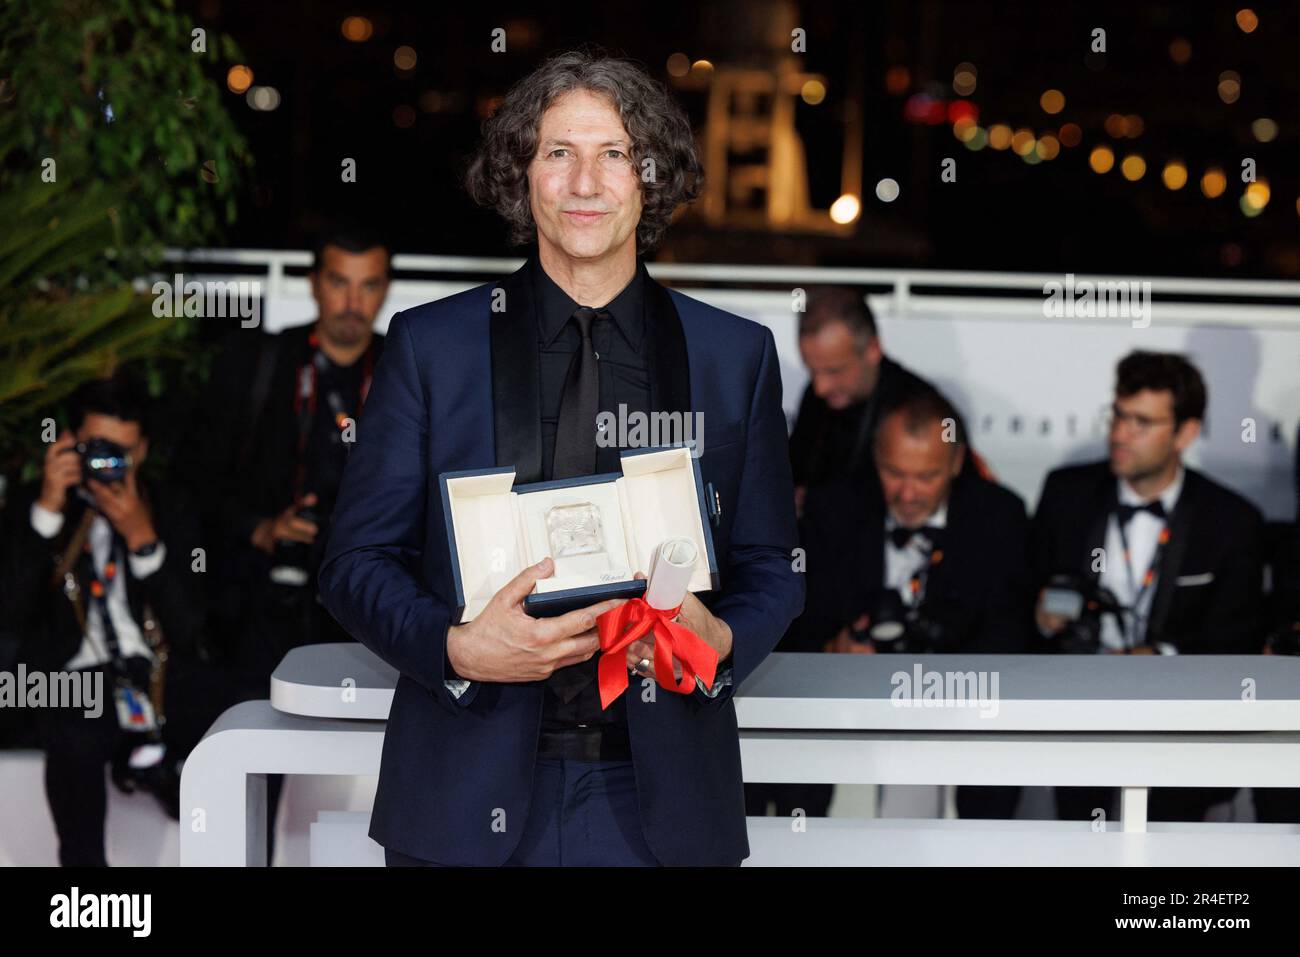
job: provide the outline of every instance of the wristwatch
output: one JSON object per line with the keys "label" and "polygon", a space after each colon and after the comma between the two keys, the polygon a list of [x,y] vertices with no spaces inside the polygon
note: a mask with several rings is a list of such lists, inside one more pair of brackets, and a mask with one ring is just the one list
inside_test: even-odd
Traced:
{"label": "wristwatch", "polygon": [[152,555],[157,551],[159,544],[158,540],[156,539],[143,545],[137,549],[131,551],[131,555],[140,558],[146,558]]}

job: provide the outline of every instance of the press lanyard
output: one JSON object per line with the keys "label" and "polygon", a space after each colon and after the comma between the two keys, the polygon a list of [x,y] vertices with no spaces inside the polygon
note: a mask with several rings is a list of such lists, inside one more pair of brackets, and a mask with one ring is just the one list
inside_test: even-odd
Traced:
{"label": "press lanyard", "polygon": [[[306,477],[306,452],[311,430],[311,424],[316,412],[317,404],[316,399],[319,374],[324,371],[330,360],[319,347],[319,338],[317,332],[312,332],[307,342],[313,351],[310,360],[299,368],[295,395],[294,410],[298,420],[297,462],[295,474],[295,501],[303,496]],[[363,409],[373,377],[373,342],[365,353],[362,379],[358,394],[358,403],[355,417],[359,418]],[[331,390],[326,400],[333,414],[336,427],[342,432],[346,428],[348,416],[343,407],[342,399],[336,390]]]}
{"label": "press lanyard", "polygon": [[931,569],[943,559],[943,550],[932,547],[926,553],[926,560],[919,569],[914,572],[909,581],[908,588],[911,599],[909,608],[918,608],[924,600]]}
{"label": "press lanyard", "polygon": [[[88,566],[89,594],[93,607],[98,610],[104,633],[108,665],[118,683],[127,680],[119,643],[108,605],[108,594],[121,568],[122,550],[120,543],[115,535],[112,541],[102,576],[96,569],[90,539],[86,541],[83,552]],[[89,627],[85,632],[89,638]]]}
{"label": "press lanyard", "polygon": [[1167,523],[1161,528],[1157,541],[1157,546],[1148,569],[1142,577],[1141,586],[1138,586],[1132,564],[1130,547],[1125,530],[1125,524],[1117,513],[1115,518],[1123,550],[1124,564],[1130,592],[1134,594],[1132,605],[1127,609],[1132,617],[1132,628],[1126,616],[1123,620],[1127,648],[1135,647],[1137,640],[1137,624],[1142,622],[1142,634],[1144,638],[1147,620],[1140,611],[1142,601],[1152,587],[1160,564],[1163,552],[1170,538],[1170,531]]}

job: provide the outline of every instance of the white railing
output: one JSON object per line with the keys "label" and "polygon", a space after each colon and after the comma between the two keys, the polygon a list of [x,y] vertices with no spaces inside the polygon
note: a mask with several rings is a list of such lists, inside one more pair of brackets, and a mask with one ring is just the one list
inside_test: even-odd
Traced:
{"label": "white railing", "polygon": [[[1074,283],[1151,282],[1150,323],[1138,324],[1126,318],[1045,318],[1045,284],[1066,282],[1066,274],[719,264],[654,263],[650,274],[670,284],[685,283],[690,295],[770,327],[779,353],[787,418],[792,422],[808,380],[798,350],[791,290],[820,283],[866,285],[887,354],[937,383],[966,415],[977,447],[999,477],[1032,507],[1047,471],[1061,464],[1103,456],[1102,412],[1109,403],[1116,361],[1137,348],[1188,353],[1204,373],[1210,398],[1205,437],[1193,446],[1187,461],[1255,501],[1271,519],[1290,519],[1294,513],[1294,440],[1300,420],[1300,305],[1300,282],[1076,274]],[[262,318],[270,331],[312,320],[315,310],[307,276],[290,272],[310,267],[310,252],[230,249],[170,253],[187,280],[246,278],[264,283]],[[398,254],[392,263],[403,277],[394,281],[376,327],[384,332],[392,314],[495,279],[517,268],[522,259]],[[256,274],[231,273],[253,267]]]}

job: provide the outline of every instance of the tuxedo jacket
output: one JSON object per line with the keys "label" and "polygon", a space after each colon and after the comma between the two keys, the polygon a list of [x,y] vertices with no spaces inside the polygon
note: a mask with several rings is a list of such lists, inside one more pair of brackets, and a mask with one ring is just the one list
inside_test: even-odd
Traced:
{"label": "tuxedo jacket", "polygon": [[[30,525],[31,506],[39,494],[39,485],[14,496],[5,513],[6,549],[0,568],[0,592],[11,627],[21,638],[20,657],[35,671],[61,670],[80,648],[83,635],[72,604],[51,577],[89,506],[70,489],[60,531],[53,539],[45,539]],[[137,626],[143,622],[145,603],[153,609],[171,651],[184,658],[198,653],[204,623],[201,575],[192,572],[192,550],[200,545],[199,522],[191,502],[178,490],[152,485],[141,478],[139,486],[150,507],[153,526],[165,548],[164,561],[156,571],[139,581],[131,573],[129,560],[123,563],[128,605]],[[79,580],[82,596],[89,596],[89,581]],[[76,565],[73,571],[84,579]]]}
{"label": "tuxedo jacket", "polygon": [[[1017,653],[1027,650],[1032,612],[1028,549],[1028,521],[1023,503],[1016,493],[965,471],[954,481],[949,497],[946,521],[940,542],[941,559],[929,568],[922,607],[927,618],[942,625],[944,641],[938,652]],[[807,566],[807,604],[797,632],[803,651],[815,652],[862,613],[869,613],[885,586],[885,505],[877,484],[846,480],[808,489],[802,529]]]}
{"label": "tuxedo jacket", "polygon": [[[1170,538],[1161,555],[1146,636],[1146,643],[1167,642],[1181,653],[1254,654],[1260,652],[1262,619],[1262,516],[1254,504],[1185,465],[1183,487],[1168,523]],[[1094,550],[1105,547],[1107,519],[1118,503],[1117,480],[1106,461],[1058,469],[1049,474],[1033,521],[1031,550],[1036,586],[1041,588],[1053,574],[1072,573],[1097,581],[1101,573],[1094,570]],[[1123,562],[1123,556],[1107,556],[1107,560]]]}
{"label": "tuxedo jacket", "polygon": [[[541,478],[541,444],[535,304],[528,264],[513,276],[395,315],[349,460],[319,581],[323,603],[354,636],[400,672],[388,723],[370,834],[379,844],[418,858],[454,865],[500,865],[510,857],[524,832],[537,753],[545,682],[476,683],[458,700],[446,687],[446,636],[456,604],[438,476],[452,470],[514,465],[518,484]],[[699,412],[703,417],[702,475],[721,499],[721,519],[712,530],[722,587],[700,597],[733,631],[733,683],[711,698],[656,689],[652,701],[635,680],[625,694],[643,836],[664,865],[734,864],[748,855],[737,724],[732,695],[772,648],[803,605],[804,583],[793,567],[796,530],[777,353],[770,330],[648,281],[646,298],[652,407],[657,411]]]}

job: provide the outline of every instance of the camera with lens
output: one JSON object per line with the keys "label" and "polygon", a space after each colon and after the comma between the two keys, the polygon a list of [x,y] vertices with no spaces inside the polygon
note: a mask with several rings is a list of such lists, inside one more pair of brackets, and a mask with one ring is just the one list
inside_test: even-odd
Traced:
{"label": "camera with lens", "polygon": [[1074,574],[1059,574],[1050,578],[1043,591],[1042,606],[1046,613],[1066,618],[1065,626],[1049,638],[1058,653],[1077,654],[1097,654],[1101,648],[1101,623],[1104,615],[1114,615],[1122,627],[1123,608],[1113,593],[1085,576]]}
{"label": "camera with lens", "polygon": [[290,540],[280,540],[276,542],[269,572],[271,582],[292,592],[312,586],[323,556],[329,510],[320,503],[318,495],[317,505],[301,508],[297,513],[297,517],[315,524],[318,528],[315,540],[311,544]]}
{"label": "camera with lens", "polygon": [[93,480],[106,484],[110,484],[124,480],[132,464],[132,459],[123,446],[104,438],[93,438],[85,442],[76,444],[75,449],[81,459],[83,483]]}
{"label": "camera with lens", "polygon": [[945,651],[948,643],[946,630],[941,622],[927,610],[924,602],[914,606],[907,606],[895,589],[882,589],[871,604],[866,628],[850,632],[852,640],[868,644],[879,653],[898,653],[923,654]]}

